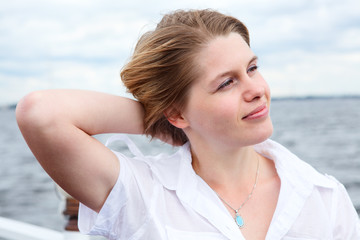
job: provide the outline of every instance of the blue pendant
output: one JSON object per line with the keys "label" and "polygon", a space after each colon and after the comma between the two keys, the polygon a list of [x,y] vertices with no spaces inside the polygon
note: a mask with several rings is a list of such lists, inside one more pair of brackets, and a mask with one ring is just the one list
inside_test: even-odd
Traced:
{"label": "blue pendant", "polygon": [[237,213],[236,213],[235,217],[235,221],[239,228],[242,228],[244,225],[244,221],[242,217]]}

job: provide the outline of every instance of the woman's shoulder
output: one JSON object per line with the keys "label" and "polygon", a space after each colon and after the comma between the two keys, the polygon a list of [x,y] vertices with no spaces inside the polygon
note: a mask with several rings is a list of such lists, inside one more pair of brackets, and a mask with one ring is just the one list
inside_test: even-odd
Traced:
{"label": "woman's shoulder", "polygon": [[[255,150],[266,157],[274,161],[277,172],[281,180],[281,192],[279,200],[281,209],[278,214],[286,213],[293,213],[294,218],[286,220],[289,224],[292,222],[291,229],[287,234],[292,234],[305,236],[323,236],[327,233],[337,239],[358,239],[353,236],[359,236],[360,232],[360,223],[356,211],[344,186],[335,177],[318,172],[314,167],[302,160],[282,145],[272,140],[268,140],[255,146]],[[310,223],[314,228],[308,228]],[[287,217],[292,215],[286,214]]]}
{"label": "woman's shoulder", "polygon": [[274,161],[276,169],[280,178],[285,179],[291,183],[296,184],[302,183],[310,186],[311,185],[328,188],[337,188],[339,183],[335,178],[323,173],[321,173],[307,162],[301,159],[284,146],[273,140],[269,139],[254,146],[255,150],[262,155]]}
{"label": "woman's shoulder", "polygon": [[182,146],[178,147],[171,152],[165,152],[155,155],[147,155],[143,153],[134,141],[124,134],[116,134],[109,139],[105,145],[111,149],[111,145],[118,141],[125,143],[127,149],[117,150],[112,150],[119,159],[121,168],[127,169],[126,175],[130,174],[134,177],[144,179],[145,182],[148,177],[154,180],[165,187],[173,190],[177,184],[179,176],[179,169],[185,164],[191,164],[191,157],[189,149],[189,144],[187,143]]}

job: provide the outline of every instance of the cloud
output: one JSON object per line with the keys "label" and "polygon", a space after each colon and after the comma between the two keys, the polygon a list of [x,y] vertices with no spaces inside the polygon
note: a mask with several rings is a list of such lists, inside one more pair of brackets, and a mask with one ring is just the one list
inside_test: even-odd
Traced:
{"label": "cloud", "polygon": [[264,60],[268,62],[265,68],[261,68],[262,73],[269,83],[271,87],[273,95],[278,96],[293,96],[316,95],[354,95],[359,94],[360,87],[358,66],[360,66],[360,52],[348,53],[329,53],[321,54],[299,51],[290,52],[271,56]]}
{"label": "cloud", "polygon": [[[354,9],[351,4],[347,6],[346,2],[332,2],[320,4],[316,1],[303,1],[309,3],[296,9],[282,11],[282,13],[258,15],[253,25],[256,45],[264,51],[287,51],[295,48],[314,51],[318,52],[325,51],[344,50],[339,49],[340,45],[336,45],[339,38],[343,38],[351,28],[354,33],[360,29],[360,24],[353,24],[360,21],[360,7]],[[352,41],[352,46],[347,46],[348,50],[359,46],[354,46],[355,41]]]}
{"label": "cloud", "polygon": [[124,92],[119,83],[119,70],[129,57],[140,34],[154,27],[164,13],[179,8],[214,8],[243,20],[250,30],[253,50],[260,57],[261,69],[269,81],[275,95],[310,94],[341,94],[353,92],[360,94],[360,89],[357,83],[360,75],[359,64],[360,44],[360,7],[356,0],[334,1],[308,1],[298,0],[292,1],[278,0],[269,2],[264,0],[256,1],[246,0],[242,1],[228,0],[219,1],[211,0],[192,1],[188,0],[173,2],[159,0],[148,2],[140,0],[126,1],[68,1],[55,0],[51,1],[4,1],[0,3],[0,86],[1,95],[0,103],[16,101],[26,92],[46,88],[70,87],[99,90],[114,93]]}
{"label": "cloud", "polygon": [[37,62],[37,65],[42,65],[35,71],[30,71],[32,63],[29,65],[23,75],[15,74],[0,74],[0,84],[2,89],[6,89],[0,96],[0,103],[5,103],[7,104],[16,102],[23,96],[31,91],[54,88],[61,88],[82,89],[105,92],[130,97],[125,91],[123,87],[119,76],[120,68],[117,64],[101,65],[90,63],[67,61],[53,62],[45,61],[43,62]]}

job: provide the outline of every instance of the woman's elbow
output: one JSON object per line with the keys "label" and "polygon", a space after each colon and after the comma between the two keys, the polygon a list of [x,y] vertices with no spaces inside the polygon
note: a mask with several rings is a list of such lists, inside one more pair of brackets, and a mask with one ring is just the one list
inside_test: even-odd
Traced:
{"label": "woman's elbow", "polygon": [[50,119],[51,114],[50,113],[51,109],[49,105],[51,105],[45,91],[36,91],[28,94],[21,99],[18,103],[16,109],[16,119],[20,129],[22,130],[30,127],[34,127],[46,124]]}

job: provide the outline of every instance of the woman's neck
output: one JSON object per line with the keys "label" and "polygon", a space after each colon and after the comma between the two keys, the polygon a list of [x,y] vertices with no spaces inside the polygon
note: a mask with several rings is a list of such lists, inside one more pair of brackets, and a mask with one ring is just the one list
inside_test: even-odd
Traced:
{"label": "woman's neck", "polygon": [[254,182],[254,177],[256,173],[258,161],[260,160],[260,156],[255,151],[252,146],[241,147],[234,149],[220,149],[200,146],[195,144],[191,144],[192,164],[195,172],[212,188],[216,191],[221,189],[221,191],[226,191],[238,186],[252,186]]}

